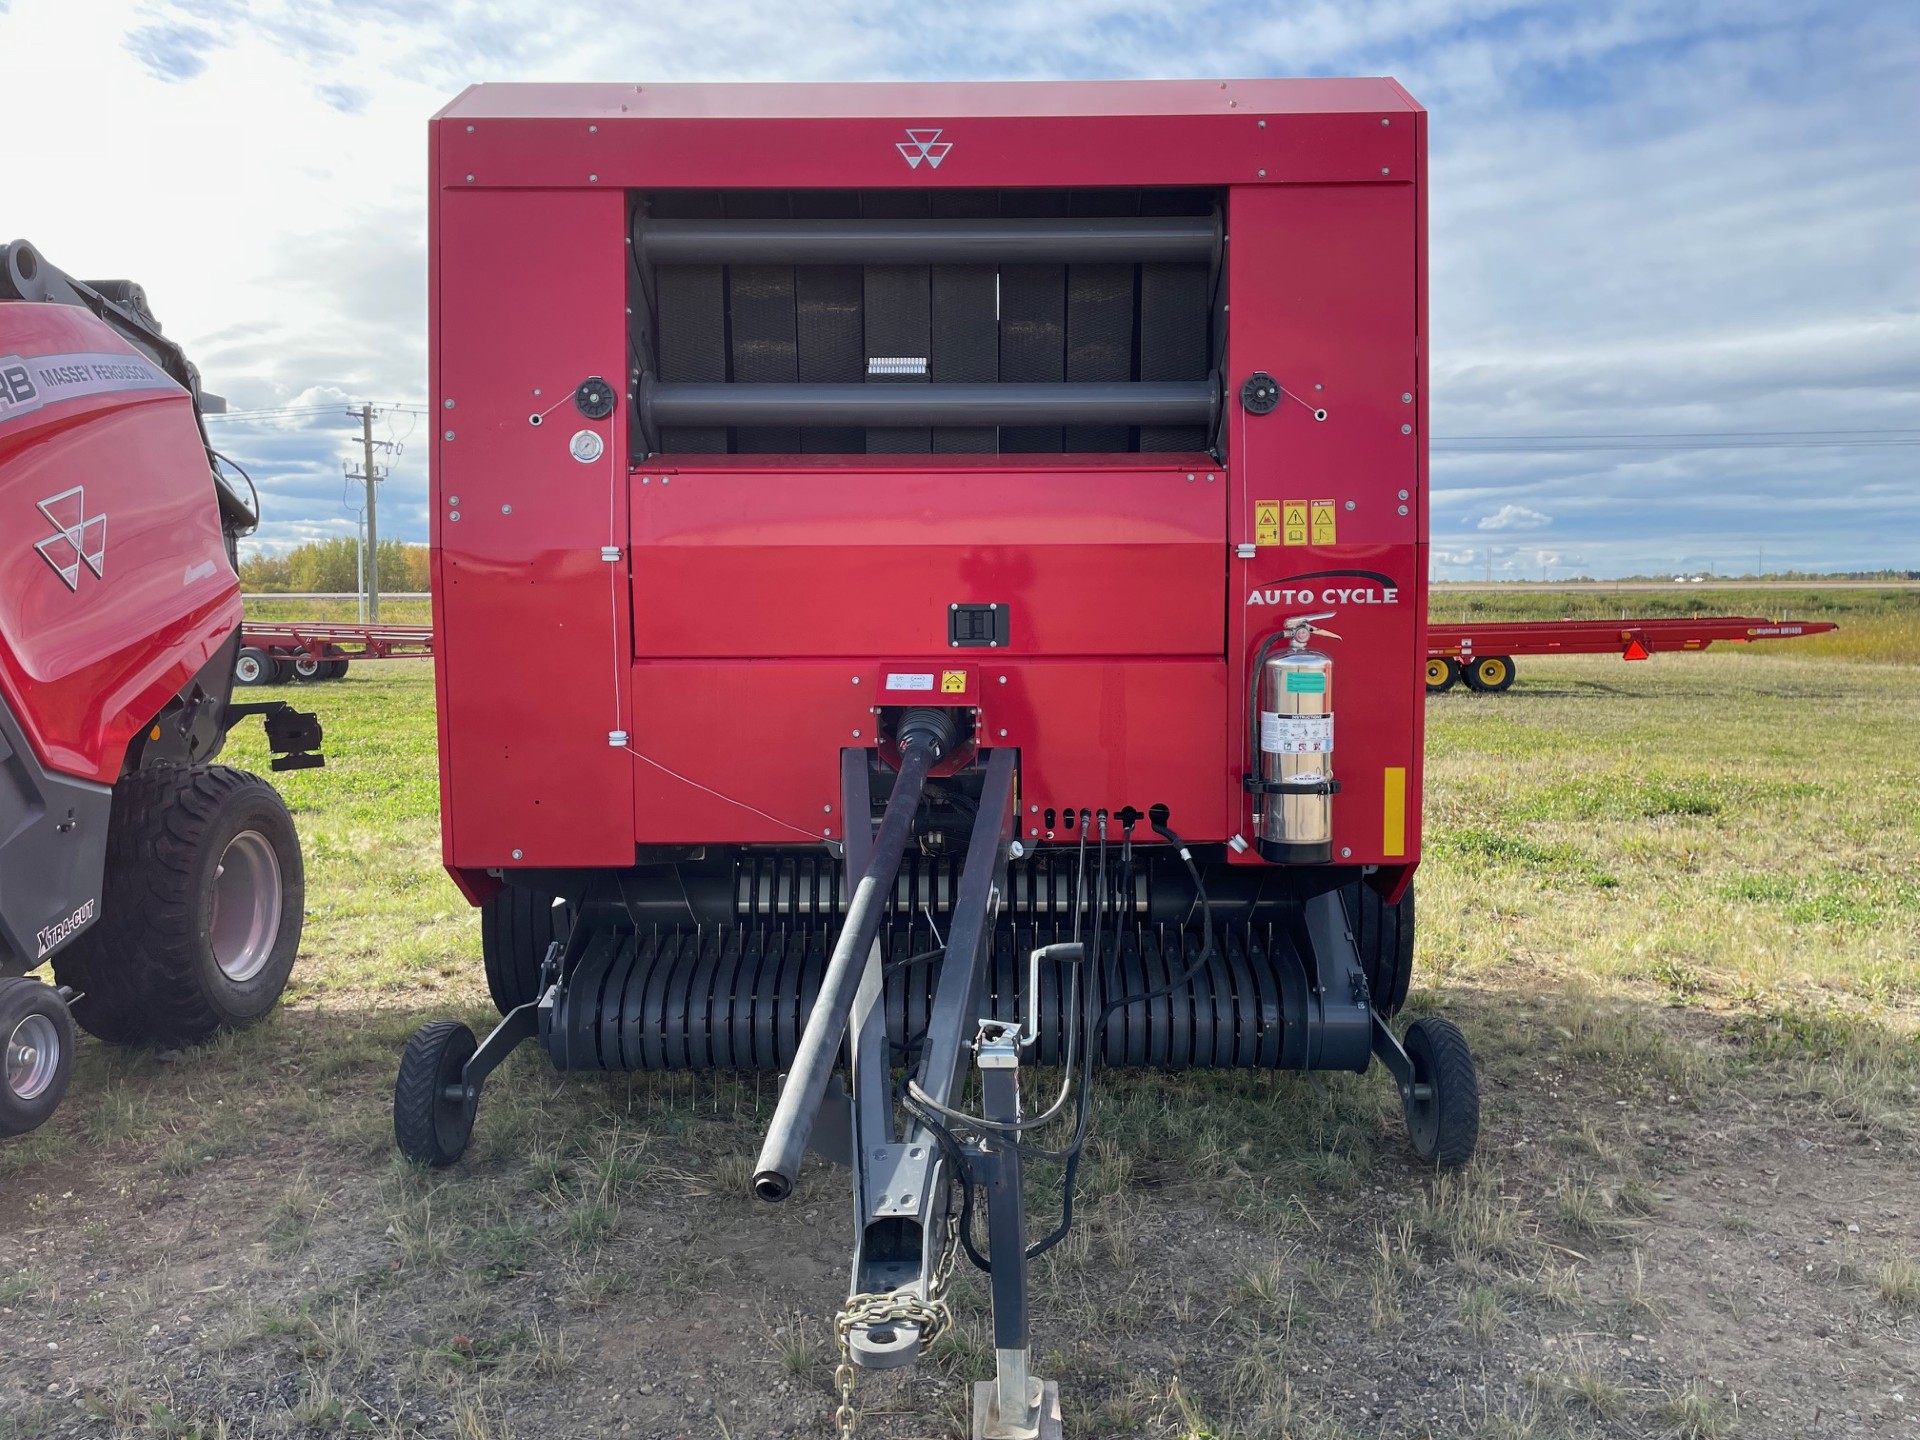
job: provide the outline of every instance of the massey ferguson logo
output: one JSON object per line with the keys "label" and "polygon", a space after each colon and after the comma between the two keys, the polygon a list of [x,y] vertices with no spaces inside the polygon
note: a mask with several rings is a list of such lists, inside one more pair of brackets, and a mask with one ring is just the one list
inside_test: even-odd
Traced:
{"label": "massey ferguson logo", "polygon": [[96,900],[89,899],[69,916],[37,932],[37,958],[44,959],[49,953],[94,919],[96,910]]}
{"label": "massey ferguson logo", "polygon": [[83,487],[77,486],[36,503],[40,513],[58,532],[35,543],[35,548],[72,591],[77,591],[82,563],[97,579],[103,577],[103,570],[107,520],[104,514],[87,516]]}
{"label": "massey ferguson logo", "polygon": [[917,170],[924,161],[930,169],[937,169],[953,147],[953,142],[940,141],[943,129],[907,129],[908,141],[896,143],[896,147],[906,160],[910,168]]}

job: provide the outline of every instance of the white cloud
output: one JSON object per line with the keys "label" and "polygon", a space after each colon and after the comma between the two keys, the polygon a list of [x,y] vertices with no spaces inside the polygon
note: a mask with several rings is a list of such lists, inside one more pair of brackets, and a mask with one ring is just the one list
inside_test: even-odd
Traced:
{"label": "white cloud", "polygon": [[[1920,427],[1920,292],[1919,11],[1906,0],[1863,0],[1818,10],[1799,0],[1746,0],[1736,11],[1691,0],[1307,0],[1255,14],[1223,0],[981,0],[931,21],[912,0],[629,6],[609,25],[604,8],[519,0],[344,0],[322,7],[291,0],[0,0],[0,94],[44,132],[6,157],[4,226],[74,273],[139,278],[167,326],[236,407],[289,404],[295,397],[425,399],[425,120],[471,81],[631,78],[823,80],[1213,74],[1393,74],[1431,109],[1432,411],[1436,436],[1603,435]],[[1920,448],[1883,446],[1699,449],[1490,448],[1481,440],[1435,446],[1432,523],[1437,562],[1484,566],[1475,536],[1545,526],[1600,574],[1692,562],[1845,567],[1920,563]],[[268,543],[347,524],[339,490],[351,423],[342,416],[220,431],[269,494]],[[394,464],[381,531],[424,537],[424,445]]]}
{"label": "white cloud", "polygon": [[1524,506],[1505,504],[1493,513],[1480,519],[1476,528],[1482,531],[1525,531],[1543,528],[1551,523],[1551,516]]}

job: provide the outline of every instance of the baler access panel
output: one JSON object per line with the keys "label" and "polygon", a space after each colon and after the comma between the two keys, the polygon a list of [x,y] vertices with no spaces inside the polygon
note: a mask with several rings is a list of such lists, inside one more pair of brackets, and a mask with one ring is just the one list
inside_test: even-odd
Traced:
{"label": "baler access panel", "polygon": [[458,870],[622,867],[676,847],[840,841],[843,750],[888,749],[894,716],[920,703],[964,711],[966,765],[1001,747],[1018,752],[1019,834],[1032,847],[1077,842],[1072,816],[1166,806],[1181,834],[1238,862],[1411,866],[1417,855],[1425,557],[1423,112],[1391,81],[1205,82],[938,87],[483,86],[467,92],[433,126],[434,528],[447,861]]}

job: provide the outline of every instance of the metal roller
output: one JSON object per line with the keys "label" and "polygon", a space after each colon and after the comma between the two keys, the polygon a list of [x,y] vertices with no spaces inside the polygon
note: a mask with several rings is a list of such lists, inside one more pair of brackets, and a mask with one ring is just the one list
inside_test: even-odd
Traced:
{"label": "metal roller", "polygon": [[650,374],[643,378],[639,403],[642,424],[647,430],[735,426],[789,426],[807,422],[830,426],[1139,425],[1153,427],[1213,427],[1219,402],[1218,377],[1140,382],[946,383],[899,385],[857,383],[706,383],[657,380]]}
{"label": "metal roller", "polygon": [[893,219],[643,219],[635,223],[635,247],[650,265],[840,265],[1179,263],[1213,264],[1219,252],[1222,226],[1215,216]]}
{"label": "metal roller", "polygon": [[[562,1070],[733,1070],[778,1073],[790,1068],[804,1023],[821,990],[833,933],[819,926],[790,929],[711,926],[603,931],[577,965],[541,1026],[540,1037],[555,1065]],[[1282,925],[1218,926],[1216,954],[1208,964],[1167,994],[1123,1005],[1111,1015],[1095,1049],[1107,1065],[1152,1068],[1303,1068],[1314,1032],[1329,1025],[1325,998],[1313,995],[1304,961]],[[1104,1006],[1111,1000],[1096,972],[1111,967],[1124,995],[1164,988],[1198,959],[1204,939],[1192,928],[1134,925],[1108,941],[1102,967],[1089,958],[1080,982]],[[995,933],[984,1008],[991,1017],[1014,1021],[1025,1014],[1028,953],[1071,937],[1067,926],[1003,926]],[[896,968],[888,973],[885,1006],[888,1035],[898,1062],[928,1028],[939,961]],[[1073,982],[1064,964],[1046,961],[1041,968],[1038,1053],[1040,1063],[1057,1064],[1064,1058],[1066,1005]],[[891,965],[927,944],[925,928],[898,922],[881,935]]]}

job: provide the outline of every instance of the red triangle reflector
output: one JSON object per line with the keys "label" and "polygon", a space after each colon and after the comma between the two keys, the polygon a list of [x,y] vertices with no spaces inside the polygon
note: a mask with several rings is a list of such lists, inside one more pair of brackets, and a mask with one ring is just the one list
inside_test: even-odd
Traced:
{"label": "red triangle reflector", "polygon": [[1636,661],[1648,659],[1650,654],[1638,638],[1631,640],[1624,652],[1623,658],[1628,661]]}

